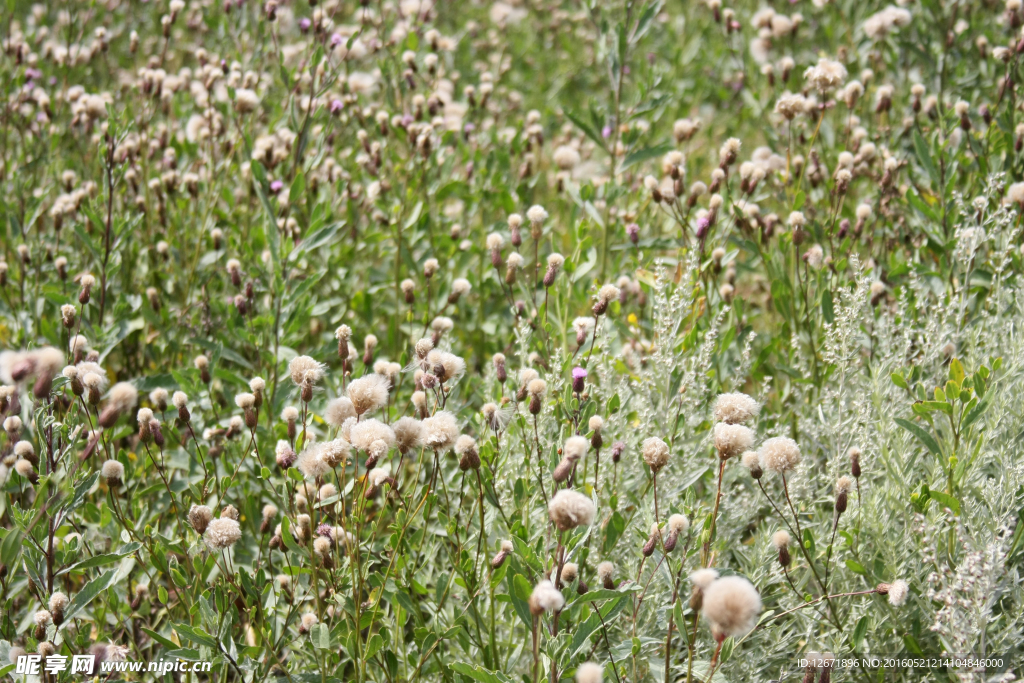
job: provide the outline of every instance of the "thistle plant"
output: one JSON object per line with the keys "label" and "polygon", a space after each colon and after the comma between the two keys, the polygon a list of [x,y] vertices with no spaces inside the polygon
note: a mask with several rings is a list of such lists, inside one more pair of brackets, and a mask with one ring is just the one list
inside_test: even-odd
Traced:
{"label": "thistle plant", "polygon": [[[1012,681],[1024,667],[1023,405],[1024,133],[1020,87],[1024,10],[1019,2],[802,3],[520,0],[453,2],[160,2],[125,5],[8,4],[1,41],[0,185],[0,676],[26,680],[24,655],[41,655],[39,680],[68,681],[79,674],[46,667],[64,657],[93,654],[99,678],[120,661],[208,662],[210,671],[175,672],[190,681],[714,682],[775,680]],[[904,661],[954,657],[940,666],[846,666],[866,654]]]}

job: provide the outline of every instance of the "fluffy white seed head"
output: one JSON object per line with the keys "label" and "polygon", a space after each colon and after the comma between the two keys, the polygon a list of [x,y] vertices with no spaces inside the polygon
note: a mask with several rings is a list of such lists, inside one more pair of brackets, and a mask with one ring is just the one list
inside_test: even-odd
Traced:
{"label": "fluffy white seed head", "polygon": [[530,597],[529,602],[531,611],[535,616],[546,612],[558,612],[563,608],[565,601],[560,591],[555,588],[551,581],[545,579],[538,583],[535,587]]}
{"label": "fluffy white seed head", "polygon": [[446,411],[440,411],[422,421],[423,435],[424,444],[429,448],[439,451],[447,450],[452,447],[459,435],[458,423],[453,413]]}
{"label": "fluffy white seed head", "polygon": [[791,538],[788,532],[784,530],[777,530],[772,536],[772,543],[778,551],[788,547],[791,541]]}
{"label": "fluffy white seed head", "polygon": [[687,517],[681,514],[674,514],[669,517],[668,526],[670,532],[679,535],[684,534],[689,528],[689,521]]}
{"label": "fluffy white seed head", "polygon": [[799,446],[791,439],[787,437],[776,437],[765,440],[758,452],[759,463],[763,469],[781,474],[791,471],[800,463],[801,457]]}
{"label": "fluffy white seed head", "polygon": [[304,387],[313,386],[324,377],[325,366],[308,356],[296,356],[289,364],[289,373],[293,383],[297,386]]}
{"label": "fluffy white seed head", "polygon": [[752,446],[754,439],[754,433],[747,427],[740,424],[731,424],[720,422],[715,425],[713,434],[715,447],[722,459],[727,459],[741,454]]}
{"label": "fluffy white seed head", "polygon": [[717,581],[719,575],[717,571],[713,569],[700,569],[691,573],[689,577],[691,582],[695,586],[701,589],[707,589],[716,579]]}
{"label": "fluffy white seed head", "polygon": [[358,449],[369,452],[375,442],[380,441],[388,448],[394,445],[397,439],[391,427],[375,419],[368,419],[355,424],[351,428],[349,432],[349,441]]}
{"label": "fluffy white seed head", "polygon": [[658,437],[648,437],[642,444],[641,448],[642,456],[646,464],[656,473],[666,465],[670,454],[668,445],[663,440]]}
{"label": "fluffy white seed head", "polygon": [[210,522],[204,534],[204,540],[207,546],[212,550],[220,550],[229,548],[235,544],[241,537],[241,531],[239,523],[235,520],[228,517],[221,517]]}
{"label": "fluffy white seed head", "polygon": [[589,449],[590,443],[587,439],[581,436],[571,436],[565,443],[563,447],[563,456],[572,460],[578,460],[584,456]]}
{"label": "fluffy white seed head", "polygon": [[379,409],[387,403],[390,386],[390,381],[384,376],[374,373],[352,381],[348,387],[348,397],[357,415],[361,415]]}
{"label": "fluffy white seed head", "polygon": [[349,418],[355,418],[357,415],[352,401],[346,397],[339,397],[329,402],[325,409],[324,416],[325,421],[332,426],[339,427]]}
{"label": "fluffy white seed head", "polygon": [[906,601],[909,594],[909,586],[907,582],[903,580],[895,580],[889,587],[888,596],[888,600],[891,605],[895,607],[902,606]]}
{"label": "fluffy white seed head", "polygon": [[410,417],[402,417],[392,425],[395,436],[396,442],[400,449],[406,451],[418,448],[423,444],[423,426],[420,420]]}
{"label": "fluffy white seed head", "polygon": [[561,489],[551,499],[549,503],[549,515],[552,521],[559,530],[565,531],[579,526],[592,524],[596,511],[596,507],[591,499],[578,491],[567,489]]}
{"label": "fluffy white seed head", "polygon": [[702,610],[716,631],[733,637],[744,635],[754,627],[756,617],[760,613],[762,605],[760,597],[756,589],[747,579],[737,576],[729,576],[717,580],[704,590]]}
{"label": "fluffy white seed head", "polygon": [[726,393],[719,395],[715,403],[714,414],[715,420],[730,424],[743,424],[758,416],[760,405],[751,397],[742,393]]}

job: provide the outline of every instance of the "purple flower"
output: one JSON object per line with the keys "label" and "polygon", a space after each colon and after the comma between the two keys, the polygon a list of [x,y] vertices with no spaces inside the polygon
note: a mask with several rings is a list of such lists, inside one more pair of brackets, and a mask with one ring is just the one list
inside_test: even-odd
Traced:
{"label": "purple flower", "polygon": [[339,99],[335,99],[331,101],[329,108],[331,114],[337,115],[341,113],[344,108],[343,102]]}
{"label": "purple flower", "polygon": [[607,139],[611,136],[612,130],[611,126],[607,125],[605,125],[602,130],[602,136]]}
{"label": "purple flower", "polygon": [[310,29],[311,25],[311,20],[307,18],[302,18],[299,22],[299,26],[300,30],[304,33]]}
{"label": "purple flower", "polygon": [[342,36],[338,33],[334,33],[331,37],[331,46],[336,47],[341,44],[342,44],[343,40]]}
{"label": "purple flower", "polygon": [[700,217],[697,221],[696,237],[703,240],[706,236],[711,225],[710,215]]}
{"label": "purple flower", "polygon": [[283,188],[284,183],[280,180],[276,180],[270,183],[270,191],[275,194],[279,193]]}
{"label": "purple flower", "polygon": [[332,537],[332,528],[330,524],[322,523],[317,527],[316,531],[317,535],[330,538]]}
{"label": "purple flower", "polygon": [[585,381],[588,374],[586,369],[577,366],[572,371],[572,381],[573,391],[578,394],[583,392],[585,385]]}
{"label": "purple flower", "polygon": [[629,239],[632,244],[637,245],[639,238],[639,225],[635,223],[631,223],[626,226],[626,232]]}

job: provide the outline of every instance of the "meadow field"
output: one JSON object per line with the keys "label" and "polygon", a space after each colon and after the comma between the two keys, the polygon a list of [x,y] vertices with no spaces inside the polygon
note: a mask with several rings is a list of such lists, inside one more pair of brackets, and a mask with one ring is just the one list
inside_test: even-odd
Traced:
{"label": "meadow field", "polygon": [[[1024,92],[1022,0],[351,0],[6,0],[0,21],[0,677],[17,681],[588,683],[1009,683],[1024,670]],[[124,664],[165,661],[179,667],[157,675]]]}

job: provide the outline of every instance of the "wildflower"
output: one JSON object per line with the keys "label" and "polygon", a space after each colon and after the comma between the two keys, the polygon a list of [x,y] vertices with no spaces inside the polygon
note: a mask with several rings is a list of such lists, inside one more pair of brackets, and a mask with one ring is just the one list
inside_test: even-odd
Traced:
{"label": "wildflower", "polygon": [[423,444],[423,426],[421,421],[411,417],[402,417],[392,425],[396,443],[400,452],[404,454],[419,447]]}
{"label": "wildflower", "polygon": [[687,532],[689,528],[689,521],[687,517],[681,514],[674,514],[669,517],[668,524],[669,532],[664,543],[664,548],[666,552],[670,552],[676,547],[679,537]]}
{"label": "wildflower", "polygon": [[783,568],[787,568],[791,562],[789,547],[791,540],[789,533],[784,530],[778,530],[772,536],[772,542],[778,553],[778,559],[779,563]]}
{"label": "wildflower", "polygon": [[823,57],[818,62],[816,66],[810,67],[805,71],[804,77],[811,85],[824,94],[841,86],[848,75],[844,66],[840,63]]}
{"label": "wildflower", "polygon": [[620,289],[614,285],[606,284],[600,288],[595,298],[596,302],[593,307],[593,312],[595,316],[599,316],[605,313],[610,302],[620,297]]}
{"label": "wildflower", "polygon": [[101,473],[107,484],[110,489],[114,489],[120,487],[124,478],[124,465],[118,461],[114,460],[106,460],[101,467]]}
{"label": "wildflower", "polygon": [[235,520],[228,517],[221,517],[210,522],[203,535],[206,546],[212,550],[222,550],[232,547],[241,537],[241,532],[239,523]]}
{"label": "wildflower", "polygon": [[212,511],[208,506],[202,505],[197,505],[193,504],[188,514],[188,520],[190,525],[198,534],[202,535],[206,530],[212,519]]}
{"label": "wildflower", "polygon": [[784,474],[792,470],[800,463],[801,455],[799,447],[794,440],[784,437],[775,437],[766,440],[761,446],[758,453],[758,460],[761,468],[777,473]]}
{"label": "wildflower", "polygon": [[909,593],[909,587],[907,582],[903,580],[897,580],[889,584],[882,583],[877,586],[876,592],[883,595],[888,595],[888,600],[891,605],[895,607],[900,607],[905,603]]}
{"label": "wildflower", "polygon": [[235,90],[235,108],[239,113],[244,114],[250,113],[256,110],[260,102],[258,95],[254,91],[247,89],[241,88]]}
{"label": "wildflower", "polygon": [[564,258],[561,254],[553,253],[547,257],[547,269],[543,279],[543,284],[545,288],[549,288],[553,285],[556,278],[564,263]]}
{"label": "wildflower", "polygon": [[566,602],[560,591],[555,588],[551,581],[545,579],[539,582],[535,587],[528,601],[531,614],[536,618],[546,612],[560,612]]}
{"label": "wildflower", "polygon": [[289,373],[293,383],[301,389],[302,400],[307,403],[312,399],[314,385],[324,377],[325,366],[308,356],[296,356],[289,364]]}
{"label": "wildflower", "polygon": [[300,619],[300,623],[298,630],[300,634],[304,634],[309,633],[313,626],[317,624],[319,620],[317,616],[310,612],[306,612]]}
{"label": "wildflower", "polygon": [[846,511],[848,495],[853,483],[851,479],[846,476],[842,476],[837,481],[835,487],[835,503],[834,507],[836,515],[840,515]]}
{"label": "wildflower", "polygon": [[714,444],[719,456],[723,460],[736,456],[747,450],[753,444],[754,434],[749,428],[743,425],[720,422],[715,425],[713,434]]}
{"label": "wildflower", "polygon": [[847,454],[851,462],[851,475],[858,480],[861,475],[861,470],[860,459],[862,454],[860,449],[855,446],[851,446],[848,451]]}
{"label": "wildflower", "polygon": [[360,416],[378,409],[387,404],[390,385],[389,380],[381,375],[373,373],[352,381],[348,387],[348,398],[356,414]]}
{"label": "wildflower", "polygon": [[614,574],[614,566],[612,562],[608,561],[603,561],[597,565],[597,575],[602,584],[605,589],[615,589],[615,586],[613,578]]}
{"label": "wildflower", "polygon": [[591,317],[577,317],[572,321],[572,326],[576,334],[576,342],[578,348],[582,348],[595,328],[595,320]]}
{"label": "wildflower", "polygon": [[704,593],[719,576],[716,570],[708,568],[703,568],[690,573],[689,578],[693,586],[691,594],[690,603],[691,608],[695,611],[702,610]]}
{"label": "wildflower", "polygon": [[662,537],[661,531],[657,522],[654,522],[650,528],[650,532],[648,540],[644,545],[641,552],[644,557],[650,557],[656,548],[658,542]]}
{"label": "wildflower", "polygon": [[544,380],[537,378],[530,381],[526,388],[530,398],[529,410],[531,414],[536,415],[540,412],[545,395],[547,386]]}
{"label": "wildflower", "polygon": [[480,459],[477,450],[476,441],[471,436],[463,434],[459,436],[455,443],[454,448],[455,453],[460,458],[459,462],[460,470],[465,471],[469,469],[478,469],[480,465]]}
{"label": "wildflower", "polygon": [[58,626],[63,622],[63,618],[64,612],[69,603],[68,597],[62,592],[56,591],[51,596],[48,603],[49,611],[54,624]]}
{"label": "wildflower", "polygon": [[501,567],[507,557],[513,552],[514,548],[512,541],[508,540],[501,540],[499,552],[494,556],[491,562],[492,568],[496,569]]}
{"label": "wildflower", "polygon": [[276,445],[275,450],[275,459],[279,467],[286,469],[295,463],[297,457],[295,453],[288,442],[284,440],[279,440]]}
{"label": "wildflower", "polygon": [[557,167],[566,171],[571,170],[580,164],[581,158],[579,152],[573,147],[563,145],[556,148],[553,153],[552,158]]}
{"label": "wildflower", "polygon": [[572,371],[572,385],[574,393],[579,394],[583,393],[585,386],[585,381],[588,374],[584,368],[580,367],[575,367]]}
{"label": "wildflower", "polygon": [[573,490],[561,489],[551,499],[548,506],[550,519],[561,532],[583,525],[589,526],[593,521],[596,512],[596,508],[592,500],[583,494]]}
{"label": "wildflower", "polygon": [[127,412],[135,405],[138,395],[136,388],[128,382],[119,382],[111,388],[106,408],[100,413],[99,424],[105,428],[111,427],[123,413]]}
{"label": "wildflower", "polygon": [[353,402],[348,397],[339,397],[329,402],[325,408],[324,417],[325,421],[332,426],[336,427],[340,427],[347,419],[356,417],[357,415]]}
{"label": "wildflower", "polygon": [[661,439],[657,437],[649,437],[642,442],[641,450],[642,456],[645,462],[650,468],[655,475],[667,464],[670,454],[668,445]]}
{"label": "wildflower", "polygon": [[391,427],[375,419],[368,419],[353,425],[349,431],[348,437],[353,446],[369,453],[376,442],[382,442],[385,448],[389,448],[395,444],[396,440],[395,434]]}
{"label": "wildflower", "polygon": [[26,479],[27,479],[33,484],[37,483],[38,479],[38,475],[35,470],[33,463],[26,459],[20,458],[14,464],[14,468],[16,473]]}
{"label": "wildflower", "polygon": [[745,423],[752,419],[757,417],[760,407],[758,403],[748,395],[740,393],[726,393],[719,395],[716,401],[714,411],[714,417],[717,421],[735,425]]}
{"label": "wildflower", "polygon": [[321,444],[314,442],[306,446],[298,456],[296,463],[297,469],[308,479],[313,480],[321,478],[332,469],[323,456],[323,450]]}
{"label": "wildflower", "polygon": [[458,278],[453,281],[451,287],[451,292],[448,298],[448,303],[453,304],[457,303],[461,296],[468,294],[472,288],[470,282],[464,278]]}
{"label": "wildflower", "polygon": [[427,418],[422,421],[424,445],[436,451],[445,451],[452,447],[458,437],[458,425],[455,417],[451,412],[442,410]]}
{"label": "wildflower", "polygon": [[756,616],[760,613],[762,605],[758,592],[747,579],[735,575],[715,580],[704,592],[702,610],[711,623],[716,640],[720,642],[727,636],[742,636],[754,628]]}

